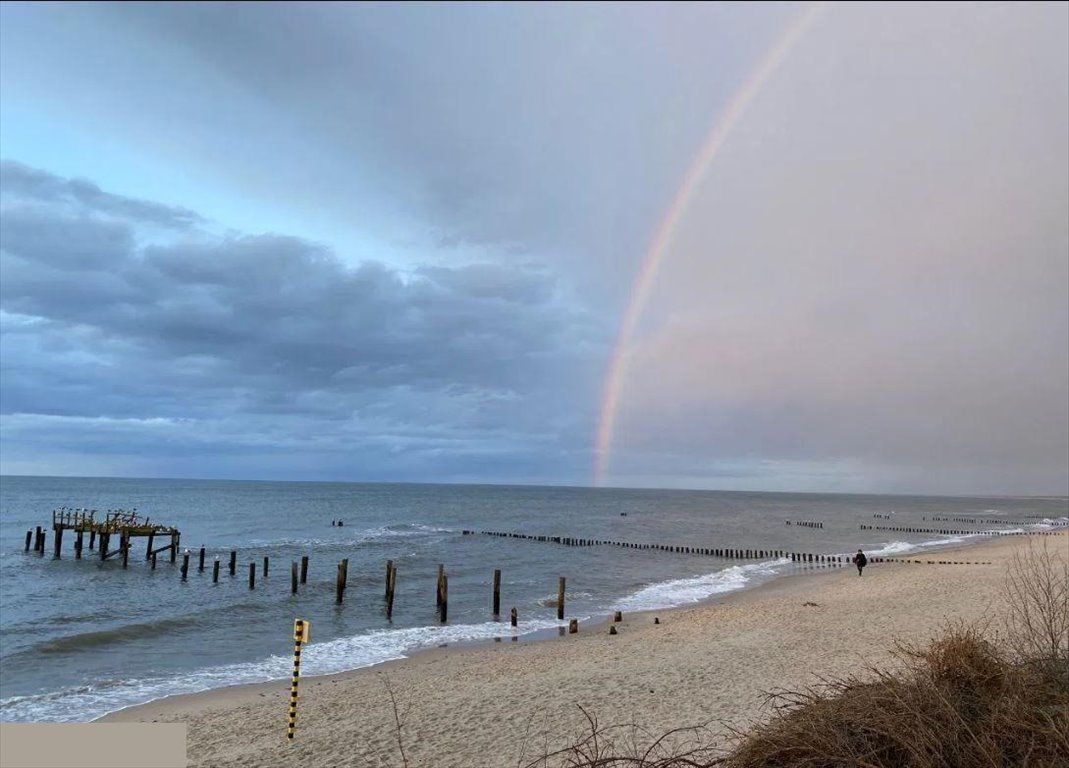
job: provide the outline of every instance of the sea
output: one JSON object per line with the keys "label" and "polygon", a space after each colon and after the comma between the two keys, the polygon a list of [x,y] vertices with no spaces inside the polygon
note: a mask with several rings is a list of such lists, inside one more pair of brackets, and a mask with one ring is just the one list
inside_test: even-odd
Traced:
{"label": "sea", "polygon": [[[291,673],[294,619],[310,620],[312,638],[302,653],[302,675],[335,673],[399,659],[425,648],[553,637],[561,630],[555,609],[559,576],[566,577],[566,620],[604,620],[614,611],[649,611],[694,604],[815,567],[780,558],[740,560],[606,545],[575,547],[535,540],[463,534],[483,530],[693,547],[780,550],[847,556],[862,547],[869,556],[917,554],[962,543],[990,531],[1041,530],[1069,523],[1067,498],[962,498],[476,485],[383,484],[34,477],[0,477],[0,721],[84,721],[162,697],[232,685],[287,679]],[[26,531],[50,524],[53,509],[94,508],[99,519],[110,509],[130,510],[181,530],[181,547],[192,551],[188,579],[162,554],[154,571],[144,557],[145,539],[136,539],[126,570],[117,557],[103,562],[89,549],[76,561],[71,531],[64,538],[61,559],[53,559],[51,529],[44,555],[24,551]],[[436,588],[439,563],[448,575],[448,622],[437,620]],[[384,602],[386,560],[397,564],[396,591],[392,619],[386,617]],[[309,557],[308,581],[292,596],[289,566],[303,556]],[[862,530],[861,525],[959,530],[955,535]],[[345,557],[350,562],[344,602],[335,603],[336,565]],[[501,569],[501,618],[491,616],[493,570]],[[238,551],[237,576],[228,575],[229,551]],[[219,584],[210,576],[216,556],[223,562]],[[248,563],[257,563],[255,589],[248,587]],[[207,550],[206,571],[197,570],[198,551]],[[515,606],[519,625],[512,629],[507,615]],[[269,557],[269,575],[262,576],[263,557]]]}

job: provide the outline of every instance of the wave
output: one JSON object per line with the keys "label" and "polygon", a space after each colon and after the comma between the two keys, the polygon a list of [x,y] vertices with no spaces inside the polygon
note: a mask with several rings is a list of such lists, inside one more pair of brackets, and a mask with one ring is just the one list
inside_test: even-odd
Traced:
{"label": "wave", "polygon": [[[257,661],[209,667],[178,676],[104,681],[31,696],[13,696],[0,701],[0,722],[85,722],[114,711],[171,695],[200,692],[225,686],[287,680],[291,672],[292,659],[288,656],[274,655]],[[500,637],[525,635],[561,626],[560,621],[545,619],[529,619],[524,621],[522,629],[514,629],[506,623],[498,622],[381,630],[304,646],[301,659],[302,673],[309,675],[323,675],[357,669],[401,658],[416,650],[449,644],[490,640]]]}
{"label": "wave", "polygon": [[271,547],[286,546],[303,547],[357,545],[393,539],[440,534],[457,533],[454,529],[421,524],[403,523],[364,529],[348,528],[344,526],[331,528],[332,535],[328,538],[320,537],[296,537],[279,539],[275,538],[250,539],[246,546],[253,547]]}
{"label": "wave", "polygon": [[615,602],[612,610],[650,610],[675,607],[696,603],[718,594],[742,589],[755,577],[776,575],[779,567],[791,563],[787,558],[731,567],[696,577],[672,580],[651,584]]}

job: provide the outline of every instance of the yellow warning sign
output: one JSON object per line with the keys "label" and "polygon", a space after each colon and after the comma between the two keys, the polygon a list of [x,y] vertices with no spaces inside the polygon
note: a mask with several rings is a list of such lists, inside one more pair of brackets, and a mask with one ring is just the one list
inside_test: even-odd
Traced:
{"label": "yellow warning sign", "polygon": [[296,619],[294,623],[294,638],[295,642],[304,643],[310,642],[310,621],[306,620]]}

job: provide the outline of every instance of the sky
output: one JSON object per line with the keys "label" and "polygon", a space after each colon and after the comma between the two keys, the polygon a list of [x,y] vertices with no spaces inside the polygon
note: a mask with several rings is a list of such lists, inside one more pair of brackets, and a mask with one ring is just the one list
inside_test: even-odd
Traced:
{"label": "sky", "polygon": [[2,3],[0,12],[0,473],[307,480],[521,483],[742,490],[1027,495],[1069,495],[1069,5],[1050,4],[494,4],[60,4]]}

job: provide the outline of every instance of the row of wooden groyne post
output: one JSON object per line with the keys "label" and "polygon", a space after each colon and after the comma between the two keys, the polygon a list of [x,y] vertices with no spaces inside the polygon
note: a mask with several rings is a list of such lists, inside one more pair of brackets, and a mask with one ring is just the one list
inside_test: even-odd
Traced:
{"label": "row of wooden groyne post", "polygon": [[613,546],[632,549],[662,551],[680,554],[712,556],[727,559],[789,559],[794,562],[837,564],[847,564],[849,559],[842,556],[792,552],[778,550],[693,547],[694,546],[627,542],[611,540],[530,534],[511,532],[462,530],[462,535],[481,535],[506,538],[523,539],[541,542],[581,547],[594,546]]}
{"label": "row of wooden groyne post", "polygon": [[[665,551],[672,553],[718,557],[726,559],[788,559],[792,562],[830,566],[848,566],[852,561],[850,556],[792,552],[781,550],[767,550],[720,548],[707,548],[659,544],[626,542],[611,540],[578,538],[559,536],[528,534],[513,532],[463,530],[461,534],[521,539],[567,546],[614,546],[632,549]],[[955,565],[989,565],[991,561],[924,560],[913,558],[890,558],[878,556],[866,558],[869,563],[901,563]]]}
{"label": "row of wooden groyne post", "polygon": [[[1033,535],[1057,535],[1059,530],[1050,530],[1012,531],[995,530],[975,531],[897,526],[878,526],[859,524],[859,530],[872,530],[890,532],[915,533],[921,533],[941,535],[966,535],[973,536],[977,535],[990,536]],[[1052,529],[1058,529],[1068,527],[1069,523],[1056,522],[1051,524]]]}

